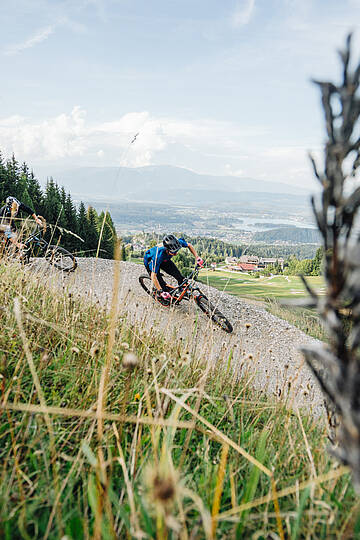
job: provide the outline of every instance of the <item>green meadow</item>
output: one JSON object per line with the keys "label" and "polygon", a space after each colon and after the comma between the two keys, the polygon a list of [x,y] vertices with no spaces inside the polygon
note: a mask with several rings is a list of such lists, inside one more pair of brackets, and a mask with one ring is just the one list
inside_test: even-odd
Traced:
{"label": "green meadow", "polygon": [[[249,274],[239,274],[232,272],[217,270],[213,271],[203,270],[200,275],[200,281],[230,294],[246,298],[254,298],[258,300],[275,299],[292,299],[298,297],[303,297],[307,295],[306,291],[300,277],[296,276],[283,276],[263,277],[257,278]],[[322,276],[310,276],[306,278],[313,289],[320,294],[324,291],[324,285]]]}
{"label": "green meadow", "polygon": [[[213,271],[203,270],[200,275],[200,279],[202,283],[207,284],[227,293],[249,300],[251,299],[260,302],[265,303],[266,309],[274,315],[287,321],[297,327],[305,333],[323,341],[327,339],[323,326],[318,315],[314,309],[286,305],[286,301],[291,301],[297,298],[305,298],[307,294],[303,283],[299,276],[283,276],[263,277],[257,278],[249,274],[238,274],[234,272],[221,271],[219,270]],[[324,294],[324,284],[322,276],[310,276],[306,278],[310,286],[319,294]]]}

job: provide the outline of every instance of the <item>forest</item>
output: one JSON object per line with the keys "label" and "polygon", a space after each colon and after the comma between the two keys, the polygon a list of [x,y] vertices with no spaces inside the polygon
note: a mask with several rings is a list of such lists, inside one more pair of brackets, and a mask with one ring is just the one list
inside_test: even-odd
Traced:
{"label": "forest", "polygon": [[[287,258],[293,256],[300,260],[314,258],[318,246],[310,244],[278,245],[267,244],[263,243],[249,244],[240,243],[236,244],[225,242],[219,239],[199,236],[193,236],[185,235],[181,232],[173,232],[178,237],[183,237],[195,247],[205,261],[219,263],[224,261],[225,257],[239,257],[243,254],[254,255],[261,257]],[[126,250],[128,258],[132,249],[132,244],[138,243],[148,247],[161,243],[161,237],[157,234],[144,232],[131,235],[126,235],[122,238],[127,246]],[[143,251],[139,251],[139,255],[143,256]]]}
{"label": "forest", "polygon": [[98,213],[91,205],[86,208],[82,201],[77,207],[70,194],[66,192],[64,188],[59,186],[50,176],[43,191],[33,172],[26,163],[19,164],[14,155],[5,161],[0,151],[0,207],[4,204],[7,196],[13,196],[34,210],[36,214],[44,217],[48,224],[46,234],[47,238],[52,238],[52,243],[58,242],[65,248],[79,256],[94,256],[98,253],[100,257],[112,259],[114,255],[114,248],[116,235],[114,225],[110,213],[102,211]]}
{"label": "forest", "polygon": [[282,242],[305,243],[320,244],[320,232],[316,229],[288,226],[280,226],[267,231],[261,231],[254,233],[254,241],[270,242]]}

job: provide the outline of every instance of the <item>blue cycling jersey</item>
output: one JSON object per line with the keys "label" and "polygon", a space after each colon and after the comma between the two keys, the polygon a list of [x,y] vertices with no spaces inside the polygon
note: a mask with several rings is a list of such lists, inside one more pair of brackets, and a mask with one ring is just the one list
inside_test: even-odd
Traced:
{"label": "blue cycling jersey", "polygon": [[[149,267],[149,269],[157,274],[160,270],[160,265],[164,262],[170,261],[174,255],[167,253],[166,247],[160,246],[162,247],[156,246],[145,252],[144,259],[144,263],[146,267]],[[178,240],[182,247],[188,247],[188,243],[182,238],[179,238]]]}

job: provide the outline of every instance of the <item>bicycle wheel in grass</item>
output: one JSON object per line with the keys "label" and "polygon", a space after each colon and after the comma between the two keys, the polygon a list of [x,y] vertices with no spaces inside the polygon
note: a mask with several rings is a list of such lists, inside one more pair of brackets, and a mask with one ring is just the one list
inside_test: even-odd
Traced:
{"label": "bicycle wheel in grass", "polygon": [[65,272],[70,272],[75,270],[77,266],[77,262],[74,256],[70,252],[63,248],[59,246],[49,245],[46,252],[45,257],[48,262],[56,268]]}
{"label": "bicycle wheel in grass", "polygon": [[209,300],[206,296],[202,295],[197,295],[199,296],[195,296],[195,300],[200,309],[216,324],[224,330],[225,332],[230,333],[234,330],[231,324],[227,319]]}
{"label": "bicycle wheel in grass", "polygon": [[139,278],[139,282],[141,286],[145,291],[148,294],[157,302],[161,304],[161,305],[165,307],[169,307],[171,302],[163,300],[156,294],[156,289],[153,288],[153,286],[151,278],[147,275],[141,275]]}
{"label": "bicycle wheel in grass", "polygon": [[141,275],[139,278],[139,282],[141,286],[145,291],[148,294],[152,296],[153,296],[152,293],[153,290],[151,278],[147,275]]}

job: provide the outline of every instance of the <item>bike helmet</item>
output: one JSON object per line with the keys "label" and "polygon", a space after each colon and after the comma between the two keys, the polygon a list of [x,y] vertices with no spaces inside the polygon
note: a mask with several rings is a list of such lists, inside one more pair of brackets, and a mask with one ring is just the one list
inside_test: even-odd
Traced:
{"label": "bike helmet", "polygon": [[163,239],[163,244],[165,248],[171,252],[175,252],[175,253],[180,250],[182,246],[181,245],[179,241],[174,235],[171,234],[166,236]]}
{"label": "bike helmet", "polygon": [[8,196],[6,199],[5,203],[7,208],[10,209],[11,209],[14,203],[19,207],[21,203],[14,197],[12,196]]}

